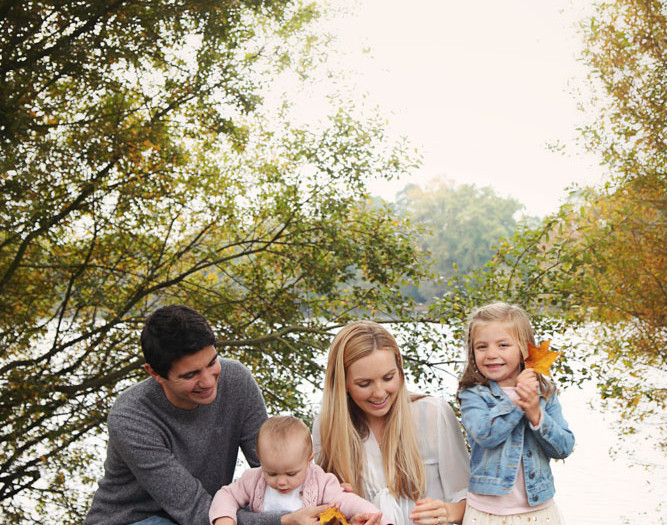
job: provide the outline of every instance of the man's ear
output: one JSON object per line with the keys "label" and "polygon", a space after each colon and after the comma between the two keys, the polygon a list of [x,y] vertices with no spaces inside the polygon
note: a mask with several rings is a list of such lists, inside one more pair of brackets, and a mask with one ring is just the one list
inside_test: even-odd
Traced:
{"label": "man's ear", "polygon": [[148,363],[144,363],[144,368],[149,375],[159,383],[161,384],[164,380],[164,378],[157,373]]}

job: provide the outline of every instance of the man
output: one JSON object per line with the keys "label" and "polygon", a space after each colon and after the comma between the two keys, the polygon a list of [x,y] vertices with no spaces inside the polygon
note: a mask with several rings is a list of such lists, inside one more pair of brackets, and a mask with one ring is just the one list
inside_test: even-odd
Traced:
{"label": "man", "polygon": [[[260,465],[255,450],[255,434],[267,415],[259,388],[248,370],[235,360],[219,358],[214,346],[215,338],[209,324],[201,314],[185,306],[173,305],[160,308],[150,315],[141,334],[141,344],[146,363],[145,368],[150,377],[120,394],[108,416],[109,439],[105,469],[84,525],[168,525],[207,525],[209,507],[214,493],[222,486],[232,482],[239,446],[251,467]],[[302,525],[313,522],[326,505],[284,515],[239,513],[240,525]]]}

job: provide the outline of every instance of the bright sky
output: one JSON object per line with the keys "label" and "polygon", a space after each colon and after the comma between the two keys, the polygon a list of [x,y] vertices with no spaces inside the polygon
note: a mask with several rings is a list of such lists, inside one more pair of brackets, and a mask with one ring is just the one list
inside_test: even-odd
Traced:
{"label": "bright sky", "polygon": [[[347,14],[338,18],[332,29],[338,36],[337,47],[346,51],[345,66],[360,73],[356,77],[357,93],[367,93],[369,101],[380,105],[394,133],[407,136],[423,155],[423,167],[408,180],[372,185],[373,192],[389,200],[408,182],[424,183],[439,174],[460,183],[473,183],[479,186],[491,186],[502,196],[511,196],[525,204],[527,213],[541,215],[556,210],[567,194],[566,188],[574,183],[593,184],[600,180],[601,172],[593,155],[575,154],[576,127],[584,122],[571,89],[581,84],[586,69],[575,59],[580,43],[573,24],[584,15],[589,2],[576,2],[576,6],[569,0],[479,0],[472,2],[449,0],[331,0],[332,4],[350,7]],[[568,145],[567,154],[555,153],[546,146],[557,142]]]}
{"label": "bright sky", "polygon": [[[595,156],[584,154],[575,147],[576,128],[585,122],[573,90],[579,88],[587,70],[576,59],[581,44],[574,24],[585,16],[592,0],[360,0],[329,0],[333,5],[349,7],[347,16],[341,16],[329,29],[338,35],[337,47],[348,52],[342,59],[342,69],[356,70],[357,94],[367,93],[367,102],[381,105],[394,134],[407,136],[423,153],[423,167],[410,178],[392,183],[384,181],[371,186],[372,191],[389,200],[408,182],[424,183],[441,174],[454,181],[492,187],[502,196],[511,196],[525,204],[528,214],[543,215],[557,210],[571,184],[597,184],[603,175]],[[615,425],[588,407],[588,398],[579,391],[567,391],[565,410],[579,441],[572,458],[556,465],[559,505],[570,525],[625,523],[642,524],[662,522],[661,491],[666,479],[665,456],[638,442],[634,445],[651,459],[621,458],[612,462],[606,452],[616,438]],[[558,142],[567,146],[565,154],[552,152],[546,145]],[[639,464],[648,464],[650,468],[644,471]]]}

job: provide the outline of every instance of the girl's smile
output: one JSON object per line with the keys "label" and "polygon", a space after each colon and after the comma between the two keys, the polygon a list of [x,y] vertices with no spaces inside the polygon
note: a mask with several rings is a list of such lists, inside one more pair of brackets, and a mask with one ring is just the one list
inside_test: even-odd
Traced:
{"label": "girl's smile", "polygon": [[481,325],[474,330],[473,337],[474,358],[478,369],[486,378],[494,381],[500,386],[516,386],[516,380],[521,371],[522,355],[518,344],[506,323],[496,322],[490,322]]}

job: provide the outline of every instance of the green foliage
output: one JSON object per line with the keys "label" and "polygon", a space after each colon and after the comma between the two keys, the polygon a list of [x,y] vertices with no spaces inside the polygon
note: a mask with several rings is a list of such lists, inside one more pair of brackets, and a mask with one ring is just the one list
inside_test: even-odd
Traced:
{"label": "green foliage", "polygon": [[633,434],[638,421],[648,420],[657,427],[652,437],[664,447],[665,423],[662,416],[667,400],[665,377],[667,330],[665,326],[667,256],[664,243],[667,203],[666,186],[667,146],[665,138],[667,67],[667,23],[664,2],[621,0],[600,3],[594,15],[581,26],[587,44],[583,59],[590,68],[590,80],[595,96],[591,102],[597,119],[582,131],[582,142],[589,150],[600,154],[611,174],[604,187],[573,190],[570,201],[538,227],[521,229],[510,242],[503,243],[490,263],[481,271],[451,280],[458,293],[445,296],[433,309],[433,314],[458,327],[472,306],[498,299],[517,302],[535,314],[541,338],[563,337],[563,330],[574,336],[563,346],[567,357],[576,357],[580,364],[573,375],[566,365],[577,360],[561,360],[558,380],[565,383],[591,377],[597,382],[604,407],[620,409],[623,422],[619,432]]}
{"label": "green foliage", "polygon": [[457,186],[447,180],[435,179],[424,188],[414,185],[408,185],[398,195],[396,207],[398,212],[406,214],[417,224],[424,227],[419,239],[422,248],[430,257],[435,277],[411,288],[408,293],[420,301],[429,302],[445,293],[447,279],[459,273],[464,274],[481,267],[491,259],[500,240],[512,236],[517,227],[515,215],[523,207],[516,199],[499,197],[490,187],[480,188],[466,184]]}
{"label": "green foliage", "polygon": [[411,305],[399,291],[406,279],[419,280],[423,274],[409,221],[394,219],[389,210],[369,206],[364,186],[369,177],[392,177],[411,162],[400,144],[389,144],[377,119],[358,121],[346,104],[322,122],[297,127],[278,114],[269,124],[263,116],[260,96],[277,69],[304,64],[294,41],[313,49],[315,37],[303,26],[316,14],[312,7],[289,2],[170,2],[154,0],[146,2],[18,2],[1,7],[0,104],[0,320],[0,507],[5,523],[43,522],[43,516],[60,523],[81,523],[101,461],[90,444],[99,442],[107,412],[120,390],[144,377],[137,335],[147,314],[163,303],[186,303],[204,313],[215,329],[222,353],[245,362],[257,378],[271,411],[288,410],[308,418],[307,385],[319,391],[320,359],[331,339],[331,331],[360,311],[375,316],[405,318]]}

